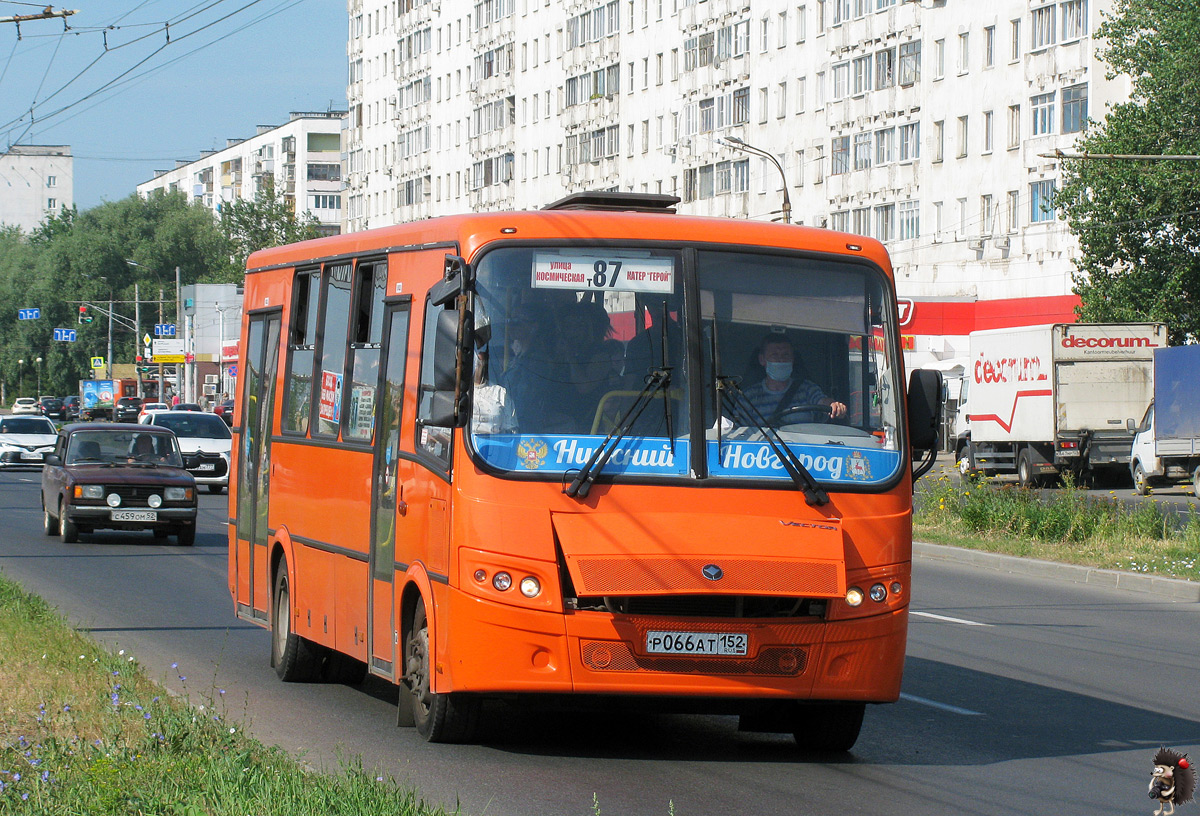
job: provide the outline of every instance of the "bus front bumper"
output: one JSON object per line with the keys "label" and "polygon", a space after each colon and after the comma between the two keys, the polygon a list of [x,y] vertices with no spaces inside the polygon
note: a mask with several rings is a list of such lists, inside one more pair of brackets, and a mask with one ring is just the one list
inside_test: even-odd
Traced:
{"label": "bus front bumper", "polygon": [[[454,633],[453,655],[438,658],[437,691],[464,691],[488,694],[526,693],[815,699],[893,703],[899,697],[907,630],[907,608],[868,617],[834,622],[817,619],[753,620],[714,623],[710,620],[584,612],[554,613],[499,604],[450,588],[442,626]],[[746,635],[745,656],[651,654],[647,647],[651,632]]]}

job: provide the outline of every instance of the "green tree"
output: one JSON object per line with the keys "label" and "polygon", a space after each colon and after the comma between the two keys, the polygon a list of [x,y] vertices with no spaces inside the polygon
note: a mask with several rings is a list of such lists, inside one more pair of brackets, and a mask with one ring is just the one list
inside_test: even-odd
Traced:
{"label": "green tree", "polygon": [[[1056,198],[1082,251],[1076,262],[1075,291],[1081,298],[1080,318],[1090,321],[1166,321],[1174,344],[1200,335],[1200,163],[1189,161],[1137,161],[1092,158],[1063,161],[1064,185]],[[1106,16],[1096,34],[1106,42],[1099,54],[1109,66],[1109,78],[1128,77],[1132,88],[1130,100],[1114,106],[1100,123],[1092,123],[1077,149],[1090,154],[1200,155],[1200,4],[1163,0],[1115,0],[1111,16]]]}
{"label": "green tree", "polygon": [[279,194],[269,176],[253,200],[239,200],[223,204],[220,215],[220,227],[231,248],[231,265],[222,278],[223,282],[242,282],[247,256],[259,249],[320,237],[321,233],[317,220],[309,213],[297,219],[293,199]]}
{"label": "green tree", "polygon": [[[141,303],[142,333],[158,319],[158,292],[163,291],[163,318],[174,321],[175,269],[179,268],[182,285],[213,279],[229,267],[229,246],[208,209],[188,202],[182,192],[108,202],[81,213],[69,210],[51,216],[28,236],[15,229],[0,229],[0,376],[11,400],[20,381],[26,396],[36,389],[36,370],[27,364],[18,371],[17,360],[43,358],[42,393],[75,393],[79,379],[90,376],[89,357],[107,355],[108,321],[102,312],[112,299],[114,313],[133,319],[135,290]],[[134,332],[113,321],[113,361],[119,363],[132,363],[139,344]],[[78,338],[74,344],[53,340],[54,328],[74,329]],[[92,324],[78,324],[79,303],[94,304]],[[41,320],[17,321],[18,308],[39,307]]]}

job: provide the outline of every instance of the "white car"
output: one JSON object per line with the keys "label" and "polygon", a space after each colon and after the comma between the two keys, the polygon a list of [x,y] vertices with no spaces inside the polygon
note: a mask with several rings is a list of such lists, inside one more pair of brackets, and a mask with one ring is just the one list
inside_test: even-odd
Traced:
{"label": "white car", "polygon": [[142,405],[138,416],[138,420],[140,423],[142,417],[146,414],[153,411],[169,411],[170,407],[168,404],[160,402],[147,402]]}
{"label": "white car", "polygon": [[41,413],[39,404],[37,400],[33,398],[19,398],[14,401],[12,408],[12,415],[32,414],[36,415]]}
{"label": "white car", "polygon": [[185,469],[194,476],[197,485],[206,485],[210,493],[221,493],[228,485],[232,440],[230,428],[216,415],[189,411],[154,410],[144,413],[139,419],[139,423],[160,426],[172,430],[177,438],[183,456]]}
{"label": "white car", "polygon": [[57,438],[57,430],[53,422],[47,418],[39,416],[8,416],[0,418],[0,469],[15,467],[42,467],[45,454],[52,452]]}

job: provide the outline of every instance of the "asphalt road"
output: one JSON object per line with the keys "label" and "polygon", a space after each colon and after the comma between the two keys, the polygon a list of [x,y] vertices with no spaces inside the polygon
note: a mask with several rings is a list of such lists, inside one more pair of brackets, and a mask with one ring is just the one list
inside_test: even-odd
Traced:
{"label": "asphalt road", "polygon": [[798,751],[789,737],[737,733],[734,718],[621,712],[551,713],[490,704],[479,745],[427,746],[412,730],[395,728],[395,689],[372,678],[361,687],[282,684],[268,665],[268,632],[235,620],[226,587],[225,498],[203,494],[201,529],[194,549],[157,544],[151,537],[100,533],[70,546],[41,535],[36,473],[0,473],[0,568],[107,644],[130,650],[151,674],[198,704],[216,700],[258,737],[297,752],[317,767],[337,768],[339,753],[361,755],[366,766],[416,785],[425,799],[478,815],[594,814],[593,797],[605,816],[688,814],[937,814],[1152,813],[1146,792],[1153,751],[1165,743],[1200,756],[1200,662],[1196,647],[1200,604],[1004,572],[937,559],[917,559],[908,658],[901,703],[869,709],[861,738],[849,756],[810,755]]}

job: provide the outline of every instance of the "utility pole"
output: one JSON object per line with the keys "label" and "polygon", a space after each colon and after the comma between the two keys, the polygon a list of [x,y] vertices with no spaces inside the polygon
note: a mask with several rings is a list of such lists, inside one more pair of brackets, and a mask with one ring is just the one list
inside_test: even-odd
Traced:
{"label": "utility pole", "polygon": [[58,18],[64,19],[64,26],[66,17],[76,14],[78,10],[66,10],[66,9],[55,11],[51,6],[47,5],[43,11],[34,14],[24,15],[14,15],[6,17],[0,17],[0,23],[14,23],[16,26],[18,40],[21,40],[20,23],[24,22]]}
{"label": "utility pole", "polygon": [[[162,402],[166,402],[165,398],[163,369],[163,365],[160,361],[158,364],[158,401]],[[158,297],[159,307],[158,323],[162,325],[163,319],[163,302],[164,290],[160,288]]]}
{"label": "utility pole", "polygon": [[791,212],[792,208],[788,188],[787,176],[778,158],[773,154],[761,148],[754,146],[735,136],[727,136],[722,142],[734,148],[760,157],[771,162],[778,171],[781,177],[782,191],[782,205],[780,211],[785,224],[791,224]]}
{"label": "utility pole", "polygon": [[[135,351],[135,359],[141,355],[137,353],[140,348],[141,341],[140,328],[140,301],[139,284],[135,281],[135,327],[134,331],[135,339],[134,345]],[[144,391],[142,374],[140,365],[139,364],[137,375],[137,387],[138,391],[137,395],[140,399],[144,397]]]}

